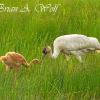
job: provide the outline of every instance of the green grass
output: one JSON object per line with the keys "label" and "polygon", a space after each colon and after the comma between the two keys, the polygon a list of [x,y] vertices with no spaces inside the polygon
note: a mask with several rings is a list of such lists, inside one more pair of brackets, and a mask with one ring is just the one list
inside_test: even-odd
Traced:
{"label": "green grass", "polygon": [[[28,61],[33,60],[31,59],[36,58],[40,59],[42,54],[42,48],[47,45],[52,45],[54,39],[58,36],[66,34],[71,34],[75,33],[80,34],[84,34],[88,36],[92,36],[97,37],[100,41],[100,35],[99,37],[100,31],[100,0],[62,0],[64,1],[56,0],[36,0],[38,1],[33,0],[27,1],[29,0],[14,0],[16,1],[10,0],[6,0],[4,1],[0,0],[0,3],[4,3],[8,6],[22,6],[27,3],[29,4],[29,7],[31,11],[30,13],[0,13],[0,55],[4,55],[6,52],[11,51],[15,51],[20,53],[23,54]],[[100,98],[100,54],[96,54],[92,55],[89,55],[85,57],[84,56],[85,64],[82,66],[74,57],[68,62],[64,59],[63,55],[61,55],[55,60],[53,60],[47,57],[44,62],[43,65],[32,65],[30,69],[26,69],[22,67],[17,76],[17,81],[16,86],[14,86],[13,81],[14,72],[12,71],[9,72],[5,74],[4,71],[4,65],[0,64],[0,100],[99,100]],[[60,2],[61,6],[57,12],[57,13],[53,14],[49,13],[38,13],[34,12],[34,8],[37,3],[49,4],[47,3],[55,4]]]}

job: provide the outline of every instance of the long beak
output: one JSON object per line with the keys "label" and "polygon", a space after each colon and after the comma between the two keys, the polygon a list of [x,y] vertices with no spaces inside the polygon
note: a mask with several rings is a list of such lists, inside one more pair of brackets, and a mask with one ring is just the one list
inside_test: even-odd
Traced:
{"label": "long beak", "polygon": [[44,59],[46,55],[44,54],[42,54],[41,60],[41,64],[43,64]]}

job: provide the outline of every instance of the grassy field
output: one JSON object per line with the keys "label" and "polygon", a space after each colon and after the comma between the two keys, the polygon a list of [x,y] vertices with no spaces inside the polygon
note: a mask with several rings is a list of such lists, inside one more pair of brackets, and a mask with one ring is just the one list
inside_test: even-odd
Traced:
{"label": "grassy field", "polygon": [[[42,54],[42,50],[46,45],[50,45],[52,44],[54,39],[58,36],[66,34],[73,34],[75,33],[80,34],[84,34],[88,36],[92,36],[97,37],[100,41],[100,0],[44,0],[4,0],[0,0],[0,3],[3,3],[7,6],[17,6],[22,7],[28,4],[31,11],[31,12],[22,13],[18,12],[14,13],[1,12],[0,15],[0,55],[4,55],[6,52],[11,51],[15,51],[20,53],[23,54],[28,61],[33,60],[31,59],[36,58],[40,59]],[[14,72],[13,70],[5,74],[4,71],[4,66],[1,62],[0,65],[0,100],[100,100],[100,54],[96,54],[90,55],[90,54],[82,58],[85,60],[84,65],[81,65],[73,56],[72,58],[68,63],[65,58],[61,55],[55,60],[51,59],[47,57],[42,65],[32,65],[29,69],[25,69],[23,66],[21,69],[18,73],[16,86],[14,86],[13,82],[13,78]],[[57,4],[61,4],[61,5],[56,13],[45,12],[37,13],[34,9],[34,7],[38,4],[53,4],[51,5]]]}

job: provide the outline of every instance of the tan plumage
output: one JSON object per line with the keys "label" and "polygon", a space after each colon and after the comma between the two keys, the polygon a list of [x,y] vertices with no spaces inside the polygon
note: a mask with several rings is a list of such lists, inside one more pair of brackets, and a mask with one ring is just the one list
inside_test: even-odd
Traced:
{"label": "tan plumage", "polygon": [[0,61],[1,61],[5,64],[6,68],[6,72],[7,71],[12,68],[16,69],[20,69],[18,68],[22,66],[20,65],[24,65],[26,68],[28,65],[28,64],[26,60],[23,55],[20,54],[15,52],[8,52],[4,55],[6,56],[2,56],[0,57]]}
{"label": "tan plumage", "polygon": [[41,62],[37,59],[32,59],[34,60],[30,61],[29,66],[31,66],[33,64],[41,64]]}
{"label": "tan plumage", "polygon": [[23,55],[20,54],[15,52],[7,52],[5,55],[0,57],[0,62],[3,62],[5,64],[5,68],[7,72],[9,69],[15,69],[14,80],[14,86],[16,83],[17,73],[16,73],[21,66],[22,65],[26,66],[24,67],[29,67],[30,65],[39,63],[39,60],[38,59],[34,59],[28,64],[26,60]]}

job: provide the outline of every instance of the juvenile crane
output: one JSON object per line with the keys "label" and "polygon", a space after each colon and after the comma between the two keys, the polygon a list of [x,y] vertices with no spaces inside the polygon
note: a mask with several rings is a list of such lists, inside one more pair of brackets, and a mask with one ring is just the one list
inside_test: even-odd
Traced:
{"label": "juvenile crane", "polygon": [[36,64],[40,61],[38,59],[34,59],[28,64],[26,60],[23,55],[20,54],[15,52],[7,52],[5,55],[0,57],[0,61],[4,63],[5,64],[5,68],[7,72],[9,69],[15,69],[14,80],[14,85],[16,82],[16,76],[17,74],[16,73],[19,69],[21,66],[22,65],[28,68],[29,66],[33,64]]}
{"label": "juvenile crane", "polygon": [[73,34],[69,35],[65,35],[58,37],[54,40],[53,47],[53,51],[50,46],[44,48],[42,52],[43,52],[43,56],[42,59],[48,54],[49,56],[53,58],[57,58],[60,53],[61,52],[65,54],[66,55],[72,55],[76,56],[76,57],[79,61],[80,62],[82,63],[82,59],[81,56],[85,53],[91,51],[100,50],[100,45],[99,41],[95,38],[91,37],[88,37],[84,35],[78,34]]}
{"label": "juvenile crane", "polygon": [[9,69],[14,69],[18,70],[22,64],[23,65],[26,67],[28,67],[28,64],[26,60],[23,55],[20,54],[15,52],[7,52],[5,55],[0,57],[0,61],[2,61],[5,65],[5,66],[7,72]]}
{"label": "juvenile crane", "polygon": [[26,67],[26,68],[33,64],[35,64],[39,63],[39,60],[38,59],[34,59],[29,63],[27,62],[23,55],[20,54],[15,52],[7,52],[5,55],[0,57],[0,61],[1,61],[5,64],[5,68],[7,72],[9,69],[13,69],[18,70],[21,66],[22,65]]}

